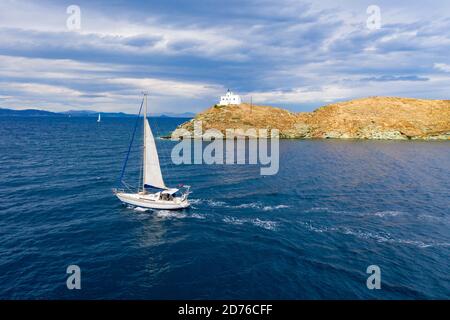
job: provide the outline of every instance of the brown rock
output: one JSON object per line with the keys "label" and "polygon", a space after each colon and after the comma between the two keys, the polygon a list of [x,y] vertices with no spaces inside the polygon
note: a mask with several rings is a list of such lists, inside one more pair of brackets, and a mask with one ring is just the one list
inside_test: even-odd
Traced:
{"label": "brown rock", "polygon": [[246,130],[252,128],[279,129],[281,138],[318,138],[361,139],[386,139],[390,140],[407,139],[433,139],[446,140],[450,139],[450,100],[433,100],[387,97],[371,97],[333,104],[321,107],[310,113],[295,113],[279,108],[246,104],[225,106],[221,107],[214,106],[199,114],[192,120],[183,124],[179,127],[192,132],[193,128],[193,120],[202,120],[203,130],[214,128],[224,133],[226,128]]}

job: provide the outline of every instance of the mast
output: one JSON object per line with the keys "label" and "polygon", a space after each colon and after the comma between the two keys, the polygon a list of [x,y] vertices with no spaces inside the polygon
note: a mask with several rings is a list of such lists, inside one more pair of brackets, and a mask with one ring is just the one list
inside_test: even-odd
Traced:
{"label": "mast", "polygon": [[[144,134],[143,141],[143,172],[145,172],[146,158],[146,131],[147,111],[147,93],[144,93],[144,114],[143,118],[144,122],[143,123],[143,136]],[[143,192],[145,193],[145,180],[143,177],[142,181],[143,185],[142,183]]]}

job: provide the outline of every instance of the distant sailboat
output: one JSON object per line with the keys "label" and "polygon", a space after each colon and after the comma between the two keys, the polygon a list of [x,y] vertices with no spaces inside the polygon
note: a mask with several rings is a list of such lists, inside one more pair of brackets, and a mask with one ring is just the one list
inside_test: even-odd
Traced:
{"label": "distant sailboat", "polygon": [[187,208],[190,204],[188,200],[189,190],[190,186],[184,186],[185,190],[182,192],[176,188],[168,188],[165,184],[163,179],[158,155],[154,137],[147,119],[147,94],[145,94],[141,105],[141,110],[144,103],[144,107],[143,126],[144,124],[143,146],[142,180],[138,189],[133,192],[127,184],[123,180],[124,173],[136,130],[135,126],[132,138],[119,181],[125,189],[113,189],[114,194],[124,203],[130,205],[138,207],[154,209],[167,209],[171,210]]}
{"label": "distant sailboat", "polygon": [[101,114],[99,114],[98,117],[97,121],[98,123],[101,122]]}

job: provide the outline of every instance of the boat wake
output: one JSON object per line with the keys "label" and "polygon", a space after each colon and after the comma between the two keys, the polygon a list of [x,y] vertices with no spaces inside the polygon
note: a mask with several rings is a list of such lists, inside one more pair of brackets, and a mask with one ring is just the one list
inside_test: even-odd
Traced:
{"label": "boat wake", "polygon": [[450,243],[446,242],[438,242],[434,241],[430,242],[425,242],[418,240],[407,239],[403,239],[392,237],[390,233],[386,232],[373,232],[350,228],[345,226],[343,227],[331,227],[314,225],[310,222],[300,222],[305,228],[313,232],[320,233],[331,233],[335,232],[341,234],[353,236],[359,239],[366,240],[371,240],[382,243],[388,243],[409,245],[414,246],[419,248],[440,247],[450,247]]}
{"label": "boat wake", "polygon": [[387,217],[396,217],[404,214],[404,212],[392,210],[381,211],[364,213],[352,211],[347,211],[337,210],[331,209],[327,207],[314,207],[303,211],[306,213],[319,213],[334,214],[349,215],[353,215],[365,217],[370,217],[370,216],[382,218]]}
{"label": "boat wake", "polygon": [[178,211],[166,210],[157,210],[156,212],[155,210],[157,218],[166,219],[182,219],[186,218],[201,219],[206,219],[206,216],[202,214],[197,213],[189,214],[182,212]]}
{"label": "boat wake", "polygon": [[150,210],[151,209],[140,207],[127,206],[127,208],[132,209],[135,211],[140,212],[146,212]]}
{"label": "boat wake", "polygon": [[235,205],[222,201],[218,201],[207,199],[209,200],[201,199],[190,199],[191,204],[205,204],[210,207],[218,207],[238,209],[247,209],[247,208],[260,210],[265,211],[271,211],[283,209],[288,208],[290,208],[290,206],[284,204],[274,205],[272,206],[268,205],[264,205],[264,204],[260,202],[242,203],[244,204]]}
{"label": "boat wake", "polygon": [[140,207],[132,206],[130,205],[126,207],[135,211],[139,213],[149,212],[150,213],[155,213],[155,216],[159,218],[166,219],[180,219],[187,218],[202,219],[206,219],[206,215],[198,213],[196,213],[188,214],[183,212],[170,210],[158,210]]}
{"label": "boat wake", "polygon": [[229,224],[240,225],[247,224],[251,224],[255,226],[260,227],[267,230],[276,230],[278,226],[278,223],[274,221],[266,220],[262,220],[258,218],[251,219],[231,217],[227,216],[222,219],[222,221]]}
{"label": "boat wake", "polygon": [[156,211],[156,216],[160,218],[167,219],[175,218],[178,219],[186,218],[187,216],[185,213],[173,211],[167,210],[160,210]]}

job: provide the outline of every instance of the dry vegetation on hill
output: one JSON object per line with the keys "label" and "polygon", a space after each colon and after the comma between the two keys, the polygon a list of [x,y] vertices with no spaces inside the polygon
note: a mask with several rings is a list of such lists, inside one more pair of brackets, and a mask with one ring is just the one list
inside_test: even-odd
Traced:
{"label": "dry vegetation on hill", "polygon": [[214,128],[224,133],[227,128],[246,130],[252,128],[279,129],[281,138],[329,138],[352,139],[433,139],[450,140],[450,100],[430,100],[388,97],[371,97],[333,104],[322,107],[312,112],[294,113],[278,108],[245,104],[225,106],[214,106],[199,114],[192,120],[183,124],[179,127],[193,132],[193,121],[198,120],[202,121],[203,130]]}

